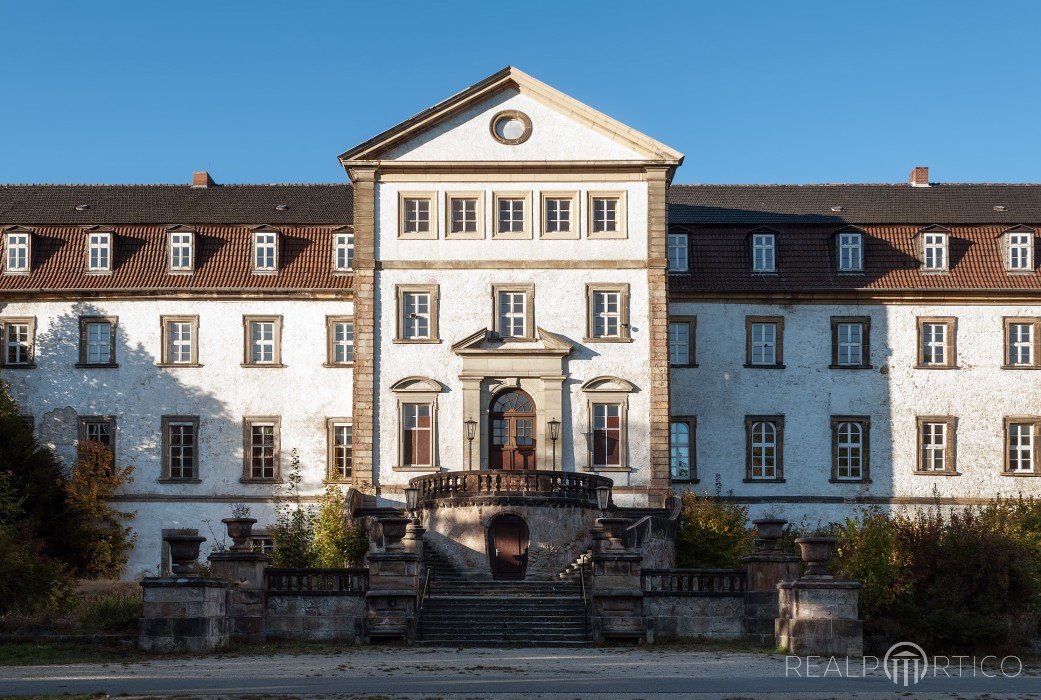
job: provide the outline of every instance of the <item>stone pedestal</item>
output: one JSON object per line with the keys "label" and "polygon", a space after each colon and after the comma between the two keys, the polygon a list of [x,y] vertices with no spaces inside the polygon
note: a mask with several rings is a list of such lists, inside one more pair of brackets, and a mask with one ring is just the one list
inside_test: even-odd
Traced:
{"label": "stone pedestal", "polygon": [[265,637],[264,622],[265,612],[264,569],[270,561],[270,557],[250,551],[221,551],[209,555],[212,577],[228,582],[227,597],[227,611],[230,637],[235,640],[256,643],[262,643]]}
{"label": "stone pedestal", "polygon": [[602,550],[592,553],[591,611],[590,616],[594,640],[598,643],[614,639],[627,639],[642,642],[647,638],[641,582],[641,571],[642,555],[630,550],[609,548],[605,545]]}
{"label": "stone pedestal", "polygon": [[400,639],[411,643],[415,638],[417,618],[417,600],[419,580],[419,556],[412,552],[397,550],[384,552],[376,552],[368,554],[369,570],[369,589],[366,595],[366,613],[363,636],[366,643],[370,643],[373,639]]}
{"label": "stone pedestal", "polygon": [[805,576],[799,580],[782,582],[777,585],[779,596],[779,615],[775,623],[776,644],[786,648],[790,654],[801,656],[836,656],[859,657],[863,655],[863,624],[858,618],[858,601],[860,584],[854,581],[837,580],[829,576]]}
{"label": "stone pedestal", "polygon": [[744,626],[745,634],[755,641],[767,644],[774,643],[775,621],[779,610],[778,593],[778,584],[783,581],[791,581],[797,579],[800,557],[776,551],[761,551],[742,558],[746,573],[744,604],[745,621]]}
{"label": "stone pedestal", "polygon": [[139,625],[139,647],[147,651],[177,651],[208,652],[225,645],[229,640],[227,613],[227,583],[223,580],[173,576],[145,578],[141,582],[143,593],[142,615]]}

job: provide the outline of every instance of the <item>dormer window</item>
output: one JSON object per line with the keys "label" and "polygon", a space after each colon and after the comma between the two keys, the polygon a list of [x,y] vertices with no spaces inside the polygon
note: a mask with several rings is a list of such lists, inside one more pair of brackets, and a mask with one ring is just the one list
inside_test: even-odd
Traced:
{"label": "dormer window", "polygon": [[175,228],[168,231],[169,268],[170,272],[190,272],[194,270],[194,232],[185,228]]}
{"label": "dormer window", "polygon": [[769,231],[752,232],[751,238],[752,248],[752,272],[757,273],[771,273],[776,272],[776,233]]}
{"label": "dormer window", "polygon": [[253,232],[253,272],[276,272],[278,257],[278,231],[271,229],[262,229]]}
{"label": "dormer window", "polygon": [[1034,270],[1033,258],[1033,245],[1035,234],[1033,229],[1023,226],[1018,226],[1003,232],[1006,271],[1013,273],[1028,273]]}
{"label": "dormer window", "polygon": [[10,274],[24,274],[30,271],[31,232],[27,229],[15,228],[7,231],[4,239],[5,253],[5,261],[4,272]]}
{"label": "dormer window", "polygon": [[838,233],[837,240],[838,270],[842,272],[862,272],[864,257],[863,250],[863,234],[858,231],[842,231]]}
{"label": "dormer window", "polygon": [[87,235],[87,272],[107,273],[112,271],[113,248],[113,234],[109,231],[89,231]]}
{"label": "dormer window", "polygon": [[949,241],[950,237],[948,229],[938,226],[931,226],[920,231],[917,235],[917,246],[920,257],[922,269],[927,272],[944,272],[949,270]]}
{"label": "dormer window", "polygon": [[353,232],[347,231],[335,231],[333,234],[333,267],[336,272],[346,272],[354,269],[354,236]]}

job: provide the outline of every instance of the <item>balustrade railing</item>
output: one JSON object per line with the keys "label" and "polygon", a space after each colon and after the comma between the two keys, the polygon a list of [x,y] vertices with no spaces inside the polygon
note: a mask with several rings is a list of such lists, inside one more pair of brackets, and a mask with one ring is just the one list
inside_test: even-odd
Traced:
{"label": "balustrade railing", "polygon": [[744,594],[746,575],[744,569],[669,569],[665,570],[642,570],[641,575],[642,589],[646,595],[715,596],[740,596]]}
{"label": "balustrade railing", "polygon": [[602,486],[612,487],[613,480],[598,475],[569,472],[545,471],[520,471],[490,470],[485,471],[451,472],[421,476],[410,479],[410,485],[419,489],[419,501],[425,503],[446,499],[510,496],[521,496],[566,499],[587,504],[595,507],[597,503],[596,488]]}
{"label": "balustrade railing", "polygon": [[368,570],[363,568],[337,569],[317,569],[269,568],[265,571],[265,586],[268,593],[310,595],[362,595],[368,590]]}

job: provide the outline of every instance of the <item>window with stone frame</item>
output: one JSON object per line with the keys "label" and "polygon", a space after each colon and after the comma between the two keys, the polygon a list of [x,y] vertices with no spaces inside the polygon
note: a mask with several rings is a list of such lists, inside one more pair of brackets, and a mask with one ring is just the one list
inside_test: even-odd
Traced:
{"label": "window with stone frame", "polygon": [[955,455],[956,419],[950,416],[919,416],[917,420],[918,450],[916,473],[949,475],[956,474]]}
{"label": "window with stone frame", "polygon": [[162,343],[161,366],[199,366],[198,355],[198,332],[199,316],[162,316],[161,321]]}
{"label": "window with stone frame", "polygon": [[696,366],[696,317],[671,316],[669,320],[668,338],[669,346],[669,365],[675,367],[691,367]]}
{"label": "window with stone frame", "polygon": [[531,192],[494,192],[492,196],[493,204],[493,238],[514,239],[526,239],[531,238],[532,231],[531,224]]}
{"label": "window with stone frame", "polygon": [[577,192],[541,192],[542,226],[541,237],[552,239],[577,239],[579,234],[579,215],[578,196]]}
{"label": "window with stone frame", "polygon": [[493,285],[493,298],[494,312],[493,329],[501,339],[509,341],[534,340],[534,285]]}
{"label": "window with stone frame", "polygon": [[80,317],[79,360],[76,367],[87,368],[94,368],[98,367],[109,368],[116,367],[116,337],[118,322],[117,317]]}
{"label": "window with stone frame", "polygon": [[397,302],[397,342],[428,343],[439,342],[438,329],[438,320],[439,310],[437,285],[398,285],[396,290]]}
{"label": "window with stone frame", "polygon": [[243,316],[245,348],[243,366],[258,367],[282,367],[281,347],[282,325],[282,316]]}
{"label": "window with stone frame", "polygon": [[0,318],[0,333],[3,345],[2,356],[0,356],[0,365],[6,368],[31,368],[35,366],[34,356],[35,352],[35,318]]}
{"label": "window with stone frame", "polygon": [[624,406],[620,403],[607,403],[593,402],[592,407],[592,429],[591,433],[592,447],[592,468],[613,467],[620,467],[622,463],[623,433],[623,418]]}
{"label": "window with stone frame", "polygon": [[783,482],[783,439],[784,417],[779,415],[765,416],[751,416],[745,416],[746,448],[746,471],[745,482]]}
{"label": "window with stone frame", "polygon": [[355,254],[354,233],[348,230],[338,230],[333,232],[333,270],[336,272],[348,272],[354,270],[354,258]]}
{"label": "window with stone frame", "polygon": [[407,239],[437,239],[437,229],[436,193],[432,192],[399,193],[399,237]]}
{"label": "window with stone frame", "polygon": [[1031,416],[1027,417],[1008,417],[1004,419],[1005,437],[1005,474],[1012,475],[1034,475],[1041,474],[1041,467],[1038,463],[1037,444],[1038,437],[1041,426],[1041,417]]}
{"label": "window with stone frame", "polygon": [[746,358],[745,367],[754,368],[768,368],[779,369],[784,367],[783,360],[783,340],[784,318],[779,316],[747,316],[746,321]]}
{"label": "window with stone frame", "polygon": [[434,433],[434,408],[431,402],[403,402],[401,406],[402,449],[401,466],[406,467],[433,467],[434,451],[433,437]]}
{"label": "window with stone frame", "polygon": [[832,461],[831,482],[869,482],[870,430],[870,416],[831,416]]}
{"label": "window with stone frame", "polygon": [[685,272],[689,271],[689,252],[690,238],[688,234],[684,233],[669,233],[667,240],[667,268],[669,272]]}
{"label": "window with stone frame", "polygon": [[90,442],[94,442],[107,448],[112,455],[112,459],[114,464],[116,449],[116,420],[114,416],[108,415],[88,415],[78,417],[78,438],[80,446]]}
{"label": "window with stone frame", "polygon": [[830,368],[835,369],[871,369],[870,340],[871,318],[866,316],[854,317],[846,317],[836,316],[831,318],[831,331],[832,335]]}
{"label": "window with stone frame", "polygon": [[483,202],[484,192],[451,192],[446,194],[446,237],[460,239],[484,239]]}
{"label": "window with stone frame", "polygon": [[591,192],[587,192],[588,200],[588,237],[593,239],[620,238],[626,237],[626,198],[624,192]]}
{"label": "window with stone frame", "polygon": [[242,481],[280,481],[280,418],[276,416],[248,416],[243,419],[244,435],[244,460]]}
{"label": "window with stone frame", "polygon": [[354,361],[354,345],[355,337],[353,316],[326,316],[327,334],[327,356],[325,366],[333,367],[340,366],[351,366]]}
{"label": "window with stone frame", "polygon": [[919,317],[917,321],[918,331],[918,368],[925,369],[956,369],[956,319],[948,317]]}
{"label": "window with stone frame", "polygon": [[162,416],[163,455],[163,475],[160,481],[179,481],[196,482],[200,481],[199,462],[199,416]]}
{"label": "window with stone frame", "polygon": [[1032,369],[1041,367],[1041,345],[1038,341],[1041,333],[1041,318],[1033,317],[1007,317],[1003,319],[1005,345],[1004,352],[1004,369]]}
{"label": "window with stone frame", "polygon": [[352,476],[353,462],[353,429],[351,420],[347,418],[330,418],[327,420],[328,444],[327,479],[331,481],[342,482],[350,481]]}
{"label": "window with stone frame", "polygon": [[629,314],[629,284],[588,284],[587,289],[588,316],[586,342],[626,342],[630,340]]}
{"label": "window with stone frame", "polygon": [[696,467],[696,417],[679,417],[673,416],[670,422],[670,473],[672,482],[683,482],[694,483],[698,482]]}

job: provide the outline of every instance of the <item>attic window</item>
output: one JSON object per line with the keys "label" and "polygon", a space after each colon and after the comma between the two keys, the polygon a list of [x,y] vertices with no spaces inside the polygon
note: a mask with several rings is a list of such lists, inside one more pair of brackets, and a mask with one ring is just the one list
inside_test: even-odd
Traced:
{"label": "attic window", "polygon": [[286,211],[290,208],[288,204],[278,204],[276,205],[275,206],[275,210],[280,211]]}
{"label": "attic window", "polygon": [[279,235],[276,230],[255,230],[253,234],[253,272],[268,273],[276,272],[278,267],[278,241]]}
{"label": "attic window", "polygon": [[1006,270],[1011,273],[1028,273],[1033,271],[1033,253],[1035,230],[1022,226],[1018,226],[1002,233]]}
{"label": "attic window", "polygon": [[24,274],[30,271],[31,232],[23,229],[15,229],[7,232],[5,238],[5,263],[4,272],[12,274]]}
{"label": "attic window", "polygon": [[1003,212],[1007,210],[1007,207],[1004,205],[995,205],[993,208],[994,211],[999,212]]}
{"label": "attic window", "polygon": [[840,272],[863,272],[863,234],[858,231],[840,231],[837,237],[838,268]]}
{"label": "attic window", "polygon": [[530,137],[532,130],[532,123],[530,118],[522,112],[515,110],[508,110],[497,113],[490,122],[490,129],[492,137],[501,144],[514,145],[525,142]]}
{"label": "attic window", "polygon": [[920,238],[919,248],[921,257],[922,268],[929,272],[941,272],[949,269],[949,236],[947,231],[938,228],[923,231],[919,234]]}
{"label": "attic window", "polygon": [[191,272],[194,268],[194,231],[182,228],[168,231],[169,271],[174,272]]}
{"label": "attic window", "polygon": [[834,205],[836,206],[831,206],[830,209],[833,212],[840,212],[844,211],[844,207],[839,205]]}
{"label": "attic window", "polygon": [[86,204],[79,204],[75,205],[75,210],[78,211],[86,211],[90,209],[90,205]]}
{"label": "attic window", "polygon": [[765,231],[761,232],[754,232],[751,237],[752,241],[752,271],[755,273],[771,273],[776,271],[776,235],[772,232]]}
{"label": "attic window", "polygon": [[87,236],[87,271],[95,273],[107,273],[112,271],[112,233],[107,231],[90,231]]}

